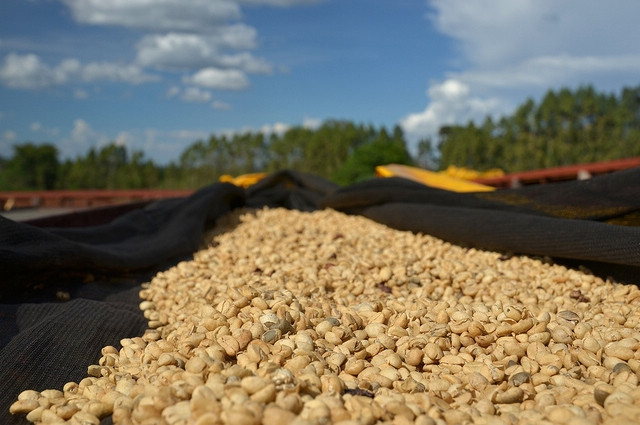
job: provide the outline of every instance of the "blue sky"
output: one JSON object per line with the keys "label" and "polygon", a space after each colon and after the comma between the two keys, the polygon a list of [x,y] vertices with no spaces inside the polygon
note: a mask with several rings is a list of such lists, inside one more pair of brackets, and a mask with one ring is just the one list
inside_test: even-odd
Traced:
{"label": "blue sky", "polygon": [[640,85],[639,6],[638,0],[476,0],[78,0],[2,0],[0,7],[0,156],[11,156],[12,145],[29,141],[55,143],[62,158],[84,155],[90,147],[117,141],[163,164],[176,159],[186,146],[211,134],[249,131],[280,132],[293,125],[315,126],[330,118],[387,126],[402,125],[411,147],[422,137],[435,135],[440,126],[509,113],[528,97],[540,98],[548,89],[593,84],[598,90],[618,93],[622,87]]}

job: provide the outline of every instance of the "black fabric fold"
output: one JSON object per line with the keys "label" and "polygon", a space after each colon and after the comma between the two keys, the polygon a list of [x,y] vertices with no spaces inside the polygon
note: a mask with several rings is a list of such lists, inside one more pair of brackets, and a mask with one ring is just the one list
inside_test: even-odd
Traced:
{"label": "black fabric fold", "polygon": [[[360,213],[371,206],[395,203],[407,203],[429,205],[451,206],[473,210],[482,209],[548,216],[563,218],[603,221],[619,218],[640,211],[640,167],[596,177],[588,180],[574,181],[485,192],[458,193],[429,187],[416,182],[401,178],[373,179],[338,189],[320,202],[320,207],[328,207],[351,213]],[[631,224],[640,225],[640,218]],[[477,243],[482,244],[483,240],[478,238]]]}
{"label": "black fabric fold", "polygon": [[247,189],[247,207],[259,208],[264,207],[281,207],[303,211],[312,211],[318,209],[324,198],[337,190],[339,186],[323,178],[309,174],[286,170],[272,174]]}
{"label": "black fabric fold", "polygon": [[187,198],[169,199],[152,203],[143,208],[129,212],[104,225],[81,228],[41,228],[0,217],[0,234],[2,238],[0,245],[0,268],[3,272],[0,281],[0,285],[10,285],[17,280],[21,281],[44,274],[89,272],[116,273],[149,268],[173,258],[189,254],[197,248],[206,225],[236,207],[245,205],[244,190],[227,183],[218,183],[200,190]]}

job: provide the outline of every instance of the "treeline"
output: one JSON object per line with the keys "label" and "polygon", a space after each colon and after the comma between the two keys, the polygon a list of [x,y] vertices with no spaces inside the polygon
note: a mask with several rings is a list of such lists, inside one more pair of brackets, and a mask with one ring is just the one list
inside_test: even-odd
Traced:
{"label": "treeline", "polygon": [[260,132],[250,132],[228,136],[211,135],[208,140],[197,141],[186,148],[178,160],[167,165],[158,165],[146,158],[142,151],[128,152],[126,147],[112,143],[101,148],[91,148],[86,156],[59,162],[57,149],[51,144],[28,143],[14,146],[14,157],[0,162],[0,190],[76,189],[173,188],[197,188],[214,182],[223,174],[237,175],[256,172],[271,172],[287,168],[317,174],[341,184],[346,184],[372,177],[376,165],[392,162],[406,164],[413,164],[402,130],[397,125],[390,134],[387,129],[341,121],[328,121],[315,130],[295,126],[282,134],[266,135]]}
{"label": "treeline", "polygon": [[197,188],[214,182],[223,174],[237,175],[255,172],[271,172],[287,168],[317,174],[341,184],[348,184],[372,177],[376,165],[391,163],[409,164],[432,169],[444,169],[452,165],[480,170],[499,168],[509,172],[635,156],[640,156],[640,87],[623,88],[620,95],[597,93],[590,85],[571,90],[548,91],[538,104],[530,98],[517,108],[513,114],[496,120],[488,117],[480,124],[473,123],[441,127],[437,141],[426,138],[418,142],[416,154],[412,157],[408,152],[406,139],[399,125],[390,130],[346,121],[327,121],[318,128],[293,127],[284,133],[267,135],[260,132],[249,132],[231,136],[211,135],[208,140],[199,140],[187,147],[177,160],[166,165],[155,164],[140,151],[129,152],[126,147],[113,143],[103,147],[90,149],[85,156],[59,161],[55,145],[27,143],[15,146],[12,158],[0,158],[0,190],[74,189],[95,188],[111,189],[124,188]]}
{"label": "treeline", "polygon": [[488,116],[480,125],[470,122],[465,126],[446,126],[441,128],[437,145],[440,166],[455,165],[480,170],[499,168],[511,172],[588,162],[601,161],[640,155],[640,86],[633,88],[624,88],[619,95],[598,93],[590,86],[583,86],[574,91],[564,88],[558,91],[549,90],[539,103],[529,99],[519,106],[512,115],[503,117],[496,122]]}

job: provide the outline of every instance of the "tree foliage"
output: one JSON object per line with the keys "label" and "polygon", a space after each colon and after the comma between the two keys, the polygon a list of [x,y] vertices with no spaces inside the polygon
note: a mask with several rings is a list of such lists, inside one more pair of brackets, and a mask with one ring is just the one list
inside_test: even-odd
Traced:
{"label": "tree foliage", "polygon": [[57,158],[58,153],[56,147],[51,144],[43,144],[37,145],[33,143],[26,143],[22,145],[15,145],[13,148],[13,156],[8,160],[2,162],[2,168],[0,174],[0,186],[6,190],[46,189],[53,189],[58,176],[59,165]]}
{"label": "tree foliage", "polygon": [[375,139],[371,142],[358,146],[339,169],[333,175],[333,180],[340,184],[347,184],[367,179],[373,177],[377,165],[392,163],[403,164],[410,164],[413,162],[407,150],[404,140],[404,136],[400,127],[395,126],[393,138],[390,138],[385,129],[382,129]]}
{"label": "tree foliage", "polygon": [[[290,128],[282,134],[272,134],[268,136],[261,132],[249,132],[232,135],[211,135],[208,140],[198,140],[187,147],[176,161],[162,167],[145,158],[143,152],[137,151],[129,152],[125,146],[112,143],[100,148],[91,148],[86,155],[58,163],[56,150],[50,143],[37,146],[32,144],[16,145],[14,157],[4,162],[0,161],[0,190],[26,189],[83,189],[90,188],[109,189],[132,188],[197,188],[214,182],[223,174],[237,175],[264,171],[271,172],[283,169],[291,169],[315,174],[346,183],[372,175],[375,165],[391,162],[409,163],[411,159],[407,153],[406,142],[398,126],[391,137],[385,128],[377,129],[369,125],[359,125],[346,121],[329,120],[315,130],[299,126]],[[29,161],[39,163],[43,171],[31,176],[30,171],[37,168],[28,165]],[[39,151],[48,152],[48,162],[44,161],[45,154]],[[55,171],[45,173],[53,164]],[[17,172],[22,179],[12,178]]]}
{"label": "tree foliage", "polygon": [[633,88],[624,88],[619,97],[609,94],[598,93],[590,86],[583,86],[573,91],[565,87],[557,91],[549,90],[538,104],[529,98],[519,106],[514,113],[495,122],[489,117],[479,126],[472,122],[462,126],[443,127],[440,131],[440,167],[445,168],[450,165],[463,166],[481,170],[493,168],[501,168],[511,172],[572,164],[607,160],[640,155],[640,86]]}
{"label": "tree foliage", "polygon": [[66,160],[61,164],[59,177],[55,186],[60,189],[84,189],[95,188],[99,189],[142,188],[156,187],[160,182],[162,171],[161,167],[156,166],[151,160],[145,160],[143,151],[135,151],[130,154],[125,146],[112,143],[99,149],[91,148],[85,157],[79,157],[74,160]]}

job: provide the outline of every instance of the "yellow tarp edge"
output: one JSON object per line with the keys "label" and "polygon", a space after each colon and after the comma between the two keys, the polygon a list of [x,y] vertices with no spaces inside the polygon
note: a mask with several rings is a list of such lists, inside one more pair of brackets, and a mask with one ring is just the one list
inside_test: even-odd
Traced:
{"label": "yellow tarp edge", "polygon": [[246,188],[256,183],[265,177],[268,173],[251,173],[247,174],[244,174],[236,177],[226,174],[220,176],[219,179],[220,182],[226,182],[231,183],[237,186]]}
{"label": "yellow tarp edge", "polygon": [[459,178],[453,177],[443,173],[434,172],[414,167],[397,164],[388,164],[376,167],[376,175],[383,177],[393,177],[393,176],[405,178],[424,184],[431,187],[457,192],[487,192],[497,190],[494,187],[472,182]]}

